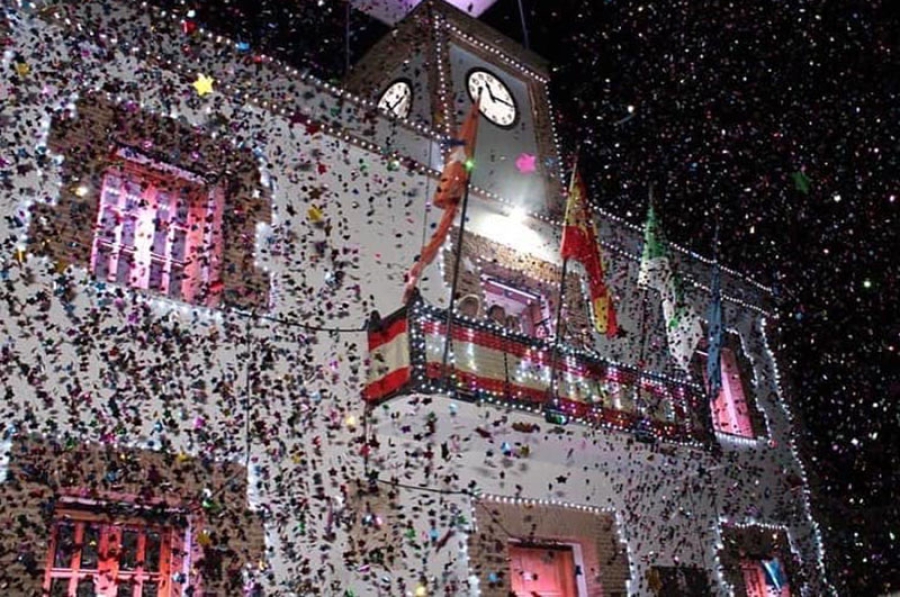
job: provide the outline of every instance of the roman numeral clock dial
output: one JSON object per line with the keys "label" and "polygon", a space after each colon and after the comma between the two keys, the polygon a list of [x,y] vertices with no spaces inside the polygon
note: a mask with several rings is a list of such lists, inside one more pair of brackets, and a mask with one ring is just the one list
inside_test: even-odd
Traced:
{"label": "roman numeral clock dial", "polygon": [[480,112],[488,121],[501,128],[511,128],[516,124],[518,117],[518,108],[510,90],[504,82],[496,75],[485,69],[476,68],[468,72],[466,80],[467,88],[470,98],[474,101],[481,94]]}

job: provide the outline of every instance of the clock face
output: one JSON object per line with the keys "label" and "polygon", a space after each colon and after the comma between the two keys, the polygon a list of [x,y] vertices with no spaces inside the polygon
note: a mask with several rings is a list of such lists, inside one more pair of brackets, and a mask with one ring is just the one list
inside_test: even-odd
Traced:
{"label": "clock face", "polygon": [[411,112],[412,102],[412,87],[410,81],[405,79],[398,79],[389,85],[381,95],[378,101],[378,108],[385,111],[394,116],[401,118],[407,118]]}
{"label": "clock face", "polygon": [[502,80],[488,70],[476,68],[467,73],[466,82],[469,95],[473,102],[481,94],[480,112],[489,121],[502,128],[510,128],[515,125],[518,117],[518,108],[510,90]]}

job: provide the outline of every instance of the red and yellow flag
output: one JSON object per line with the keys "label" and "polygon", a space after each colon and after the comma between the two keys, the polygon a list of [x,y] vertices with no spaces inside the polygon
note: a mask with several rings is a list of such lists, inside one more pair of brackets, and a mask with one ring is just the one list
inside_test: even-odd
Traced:
{"label": "red and yellow flag", "polygon": [[563,259],[573,259],[581,263],[587,273],[595,329],[609,337],[614,337],[618,329],[616,315],[611,293],[605,283],[603,265],[597,233],[592,213],[587,203],[585,186],[576,168],[573,173],[567,202],[561,247],[561,255]]}
{"label": "red and yellow flag", "polygon": [[447,157],[433,201],[434,206],[445,210],[434,233],[429,241],[423,248],[419,259],[408,272],[404,298],[404,303],[408,300],[422,272],[433,260],[446,239],[454,221],[467,185],[474,155],[477,128],[480,116],[479,112],[480,96],[472,105],[470,111],[460,129],[458,138],[452,141],[452,149]]}

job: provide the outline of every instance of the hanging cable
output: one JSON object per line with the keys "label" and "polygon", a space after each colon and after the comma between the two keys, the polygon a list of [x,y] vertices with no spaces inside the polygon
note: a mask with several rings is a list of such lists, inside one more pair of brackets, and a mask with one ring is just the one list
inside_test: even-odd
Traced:
{"label": "hanging cable", "polygon": [[365,324],[359,327],[336,327],[318,326],[290,320],[284,318],[244,311],[237,309],[231,309],[230,312],[238,316],[251,319],[264,320],[283,325],[292,327],[296,327],[313,332],[342,333],[357,333],[367,331],[369,325]]}

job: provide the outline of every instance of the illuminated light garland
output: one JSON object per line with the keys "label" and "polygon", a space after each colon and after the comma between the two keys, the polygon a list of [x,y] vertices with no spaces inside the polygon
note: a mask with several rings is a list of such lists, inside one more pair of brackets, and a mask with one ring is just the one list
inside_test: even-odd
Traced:
{"label": "illuminated light garland", "polygon": [[476,500],[487,501],[500,504],[529,507],[559,507],[594,514],[614,514],[618,511],[614,507],[589,505],[552,499],[528,498],[482,493],[473,498]]}
{"label": "illuminated light garland", "polygon": [[[435,44],[435,59],[438,76],[438,92],[443,116],[444,134],[448,140],[452,135],[452,124],[454,120],[448,100],[447,83],[447,76],[444,70],[443,52],[443,46],[445,41],[442,31],[442,17],[435,13],[433,24]],[[450,148],[445,146],[445,153],[449,152]]]}
{"label": "illuminated light garland", "polygon": [[[544,95],[549,111],[549,119],[552,138],[556,153],[557,176],[559,181],[564,181],[566,176],[565,169],[562,158],[561,144],[557,129],[556,121],[553,117],[554,111],[550,95],[549,85],[544,85]],[[559,226],[562,226],[562,222],[560,222]]]}
{"label": "illuminated light garland", "polygon": [[[348,100],[352,103],[367,109],[377,108],[377,103],[321,79],[306,71],[301,71],[265,54],[260,53],[254,55],[261,62],[280,68],[282,73],[299,79],[342,100]],[[383,114],[398,122],[406,128],[423,134],[439,141],[443,141],[447,138],[424,124],[379,110]],[[228,46],[237,54],[236,58],[240,58],[243,53],[238,49],[240,44],[231,39],[198,26],[196,32],[214,44]],[[167,19],[173,23],[181,24],[186,18],[174,11],[170,12],[142,1],[141,8],[153,12],[164,21]],[[237,89],[235,95],[244,98],[283,114],[289,113],[285,108],[276,108],[276,103],[250,98],[247,92]],[[109,38],[103,34],[78,24],[79,31],[88,33],[94,37],[107,39],[116,45],[120,44],[116,38]],[[138,54],[138,46],[124,42],[123,46],[134,55]],[[53,17],[69,25],[73,25],[70,19],[54,12]],[[183,35],[178,28],[171,28],[168,33],[176,37]],[[156,53],[155,57],[171,64],[173,61]],[[147,49],[140,52],[149,58],[152,54]],[[218,87],[233,89],[235,88],[220,83]],[[217,78],[217,83],[221,80]]]}
{"label": "illuminated light garland", "polygon": [[522,63],[514,59],[504,52],[493,46],[487,44],[466,33],[453,24],[448,21],[445,26],[445,28],[461,39],[472,45],[488,52],[499,58],[508,65],[536,80],[543,84],[549,83],[549,78],[542,75],[531,69]]}
{"label": "illuminated light garland", "polygon": [[734,434],[727,433],[719,431],[715,431],[714,433],[717,440],[721,443],[753,447],[757,447],[764,445],[764,441],[762,441],[757,438],[749,438]]}
{"label": "illuminated light garland", "polygon": [[[447,389],[444,385],[429,378],[425,370],[429,352],[439,353],[435,338],[430,338],[432,348],[430,352],[421,321],[430,320],[439,325],[445,317],[441,310],[418,302],[410,310],[410,318],[419,325],[409,325],[409,332],[412,351],[412,377],[417,381],[418,391],[431,394],[447,394]],[[700,386],[680,379],[653,372],[639,372],[631,367],[596,357],[589,352],[562,345],[560,349],[565,358],[571,359],[575,357],[592,358],[610,366],[611,371],[623,369],[636,376],[634,382],[644,388],[667,388],[666,382],[681,388],[690,388],[699,392]],[[677,423],[654,420],[660,427],[656,427],[652,421],[646,431],[658,441],[697,448],[702,448],[701,442],[689,439],[695,433],[690,424],[689,411],[682,396],[683,420]],[[471,392],[477,401],[536,414],[543,414],[547,404],[521,401],[504,393],[477,387],[456,387],[466,392]],[[638,420],[627,424],[602,419],[602,412],[596,404],[584,403],[590,412],[582,417],[568,411],[567,404],[561,407],[574,422],[587,424],[594,428],[600,428],[621,432],[635,431],[633,425],[640,425],[639,420],[650,420],[637,414],[626,414],[628,421],[637,416]],[[503,337],[509,337],[509,331],[492,323],[459,315],[454,318],[471,326],[489,331]],[[455,346],[453,342],[450,352],[449,364],[456,364]],[[665,395],[671,396],[670,390]]]}
{"label": "illuminated light garland", "polygon": [[768,320],[762,317],[759,323],[763,344],[768,360],[772,367],[774,382],[778,401],[788,421],[789,446],[791,454],[799,470],[802,482],[801,495],[806,517],[815,538],[817,553],[817,565],[819,569],[824,587],[828,590],[833,597],[837,597],[838,593],[834,586],[828,581],[825,564],[826,554],[820,526],[812,516],[811,495],[807,473],[803,461],[800,457],[796,444],[796,440],[790,430],[794,428],[794,417],[784,397],[780,371],[776,358],[769,344],[767,330]]}
{"label": "illuminated light garland", "polygon": [[[562,343],[559,348],[561,355],[565,355],[603,361],[603,363],[614,367],[632,372],[638,371],[634,366],[611,359],[601,355],[597,351],[575,347]],[[649,382],[666,382],[686,387],[699,392],[703,389],[701,385],[686,378],[668,375],[660,372],[642,371],[641,378]],[[488,320],[469,317],[454,311],[454,319],[462,321],[475,327],[483,328],[502,336],[509,336],[512,332]],[[443,309],[428,305],[421,305],[421,309],[428,312],[423,314],[437,316],[437,322],[444,319]],[[413,308],[413,314],[421,315],[422,313]]]}
{"label": "illuminated light garland", "polygon": [[[639,234],[643,234],[643,226],[629,222],[623,218],[608,211],[597,205],[591,204],[591,209],[595,214],[599,214],[612,221]],[[768,294],[774,294],[773,288],[762,284],[754,280],[748,276],[720,264],[721,271],[740,279]],[[707,265],[711,265],[715,263],[715,259],[703,256],[690,249],[669,241],[668,240],[667,245],[675,250]]]}

